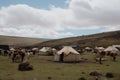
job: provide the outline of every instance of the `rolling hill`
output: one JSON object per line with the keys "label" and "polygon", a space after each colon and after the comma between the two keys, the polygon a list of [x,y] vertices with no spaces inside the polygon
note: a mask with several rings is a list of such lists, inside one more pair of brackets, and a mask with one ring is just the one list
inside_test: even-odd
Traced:
{"label": "rolling hill", "polygon": [[76,45],[82,47],[91,46],[89,47],[102,46],[106,47],[114,44],[120,44],[120,30],[118,31],[106,32],[89,35],[83,36],[74,37],[66,38],[51,40],[47,41],[37,44],[34,45],[34,47],[51,46],[50,47],[64,46],[67,45]]}
{"label": "rolling hill", "polygon": [[47,39],[31,38],[21,37],[7,36],[0,35],[0,45],[9,45],[11,47],[22,47],[29,46],[39,43],[49,40]]}
{"label": "rolling hill", "polygon": [[118,31],[106,32],[100,33],[89,35],[80,36],[67,38],[57,39],[51,40],[47,39],[33,38],[20,37],[6,36],[0,35],[0,45],[9,45],[11,47],[31,47],[29,48],[34,47],[38,47],[40,48],[44,46],[56,47],[60,46],[71,45],[76,45],[82,47],[91,46],[89,47],[101,46],[105,46],[103,47],[109,46],[115,44],[120,44],[120,30]]}

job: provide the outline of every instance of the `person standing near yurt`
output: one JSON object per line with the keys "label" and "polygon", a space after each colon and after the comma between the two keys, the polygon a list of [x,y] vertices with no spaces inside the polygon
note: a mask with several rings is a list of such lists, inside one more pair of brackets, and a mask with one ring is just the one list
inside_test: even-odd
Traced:
{"label": "person standing near yurt", "polygon": [[61,55],[60,53],[60,61],[63,62],[64,54],[64,53],[63,51]]}

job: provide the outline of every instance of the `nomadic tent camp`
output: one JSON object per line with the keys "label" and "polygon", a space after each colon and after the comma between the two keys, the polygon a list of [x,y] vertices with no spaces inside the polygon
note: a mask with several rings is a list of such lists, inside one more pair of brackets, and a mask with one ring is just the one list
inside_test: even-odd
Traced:
{"label": "nomadic tent camp", "polygon": [[79,54],[76,50],[69,46],[64,46],[62,49],[55,54],[54,55],[54,61],[68,62],[77,62],[81,60],[80,52]]}
{"label": "nomadic tent camp", "polygon": [[112,47],[115,47],[120,48],[120,45],[112,45]]}
{"label": "nomadic tent camp", "polygon": [[103,47],[95,47],[95,49],[99,51],[99,52],[104,51],[105,48]]}
{"label": "nomadic tent camp", "polygon": [[85,47],[85,50],[88,51],[92,51],[92,48],[89,47]]}
{"label": "nomadic tent camp", "polygon": [[46,53],[52,49],[49,47],[43,47],[43,48],[39,50],[39,54],[48,54]]}
{"label": "nomadic tent camp", "polygon": [[48,47],[44,47],[38,51],[45,52],[46,52],[50,50],[50,48]]}
{"label": "nomadic tent camp", "polygon": [[10,48],[10,51],[15,51],[15,49],[14,48]]}
{"label": "nomadic tent camp", "polygon": [[87,49],[87,50],[92,48],[89,47],[84,48]]}
{"label": "nomadic tent camp", "polygon": [[119,55],[120,53],[120,45],[112,45],[112,47],[114,47],[118,49],[119,51]]}
{"label": "nomadic tent camp", "polygon": [[119,52],[119,50],[117,48],[110,46],[109,47],[104,50],[104,51],[108,52],[109,51],[115,53]]}
{"label": "nomadic tent camp", "polygon": [[35,50],[38,50],[38,48],[32,48],[33,52]]}
{"label": "nomadic tent camp", "polygon": [[35,47],[36,48],[32,48],[33,55],[38,54],[39,53],[39,49]]}

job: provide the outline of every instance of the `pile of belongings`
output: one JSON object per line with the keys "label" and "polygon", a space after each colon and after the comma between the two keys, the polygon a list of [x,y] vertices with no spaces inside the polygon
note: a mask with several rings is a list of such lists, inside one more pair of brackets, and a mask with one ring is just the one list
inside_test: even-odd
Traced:
{"label": "pile of belongings", "polygon": [[18,70],[21,71],[28,71],[33,70],[33,66],[29,64],[31,63],[28,62],[23,62],[18,65]]}

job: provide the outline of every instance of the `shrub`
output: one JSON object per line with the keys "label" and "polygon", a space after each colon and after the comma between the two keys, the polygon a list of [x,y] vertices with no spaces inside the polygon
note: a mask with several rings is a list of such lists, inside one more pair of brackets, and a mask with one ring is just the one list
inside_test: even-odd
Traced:
{"label": "shrub", "polygon": [[53,77],[48,77],[48,80],[51,80],[52,78]]}
{"label": "shrub", "polygon": [[118,76],[117,76],[116,80],[120,80],[120,75]]}
{"label": "shrub", "polygon": [[109,66],[111,65],[107,65],[105,66]]}
{"label": "shrub", "polygon": [[80,72],[83,74],[85,74],[85,72]]}
{"label": "shrub", "polygon": [[83,77],[82,77],[77,80],[88,80]]}
{"label": "shrub", "polygon": [[107,72],[105,76],[108,78],[113,78],[114,77],[113,73],[108,72],[108,74]]}
{"label": "shrub", "polygon": [[101,75],[101,74],[95,71],[93,73],[92,71],[89,75],[93,76],[97,76]]}

